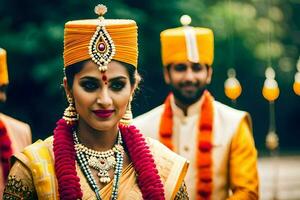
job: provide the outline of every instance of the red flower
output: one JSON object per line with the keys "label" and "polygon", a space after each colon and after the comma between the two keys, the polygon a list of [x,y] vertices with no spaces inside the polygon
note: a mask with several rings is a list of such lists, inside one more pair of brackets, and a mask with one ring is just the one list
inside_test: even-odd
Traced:
{"label": "red flower", "polygon": [[200,151],[207,152],[208,152],[212,149],[212,145],[210,141],[200,141],[199,143],[199,147]]}
{"label": "red flower", "polygon": [[68,125],[64,119],[60,119],[57,123],[57,126],[54,131],[54,136],[53,147],[55,162],[55,170],[58,182],[58,187],[59,191],[60,199],[64,200],[68,200],[81,199],[83,194],[81,190],[79,181],[81,181],[77,175],[75,163],[76,157],[76,153],[74,147],[72,133],[72,125]]}
{"label": "red flower", "polygon": [[[198,141],[197,161],[198,171],[197,188],[198,194],[197,199],[209,200],[211,195],[212,187],[212,173],[211,169],[212,163],[212,157],[211,153],[212,145],[212,137],[213,115],[213,98],[208,91],[205,91],[204,96],[204,100],[201,109],[200,117],[200,121],[198,127]],[[165,108],[160,122],[160,126],[159,133],[161,142],[172,150],[173,150],[172,138],[173,130],[173,117],[171,105],[171,94],[169,94],[164,104]]]}
{"label": "red flower", "polygon": [[138,184],[143,196],[143,199],[148,200],[164,200],[164,192],[163,185],[159,176],[156,167],[153,157],[145,140],[142,134],[133,126],[124,126],[120,125],[120,130],[121,132],[130,157],[132,161],[134,168],[138,175]]}
{"label": "red flower", "polygon": [[[119,126],[122,136],[135,170],[138,173],[137,180],[140,189],[145,200],[164,200],[164,192],[163,185],[158,174],[158,170],[156,168],[153,157],[143,136],[134,126]],[[81,199],[83,195],[80,186],[80,180],[77,175],[75,163],[76,156],[76,152],[75,152],[72,134],[73,126],[66,123],[64,119],[60,119],[57,123],[57,126],[54,131],[54,135],[53,148],[55,160],[55,170],[58,182],[60,199],[67,200]]]}
{"label": "red flower", "polygon": [[9,160],[13,153],[12,151],[11,142],[4,124],[1,120],[0,122],[0,159],[2,167],[3,175],[3,176],[6,182],[7,178],[7,177],[9,173]]}

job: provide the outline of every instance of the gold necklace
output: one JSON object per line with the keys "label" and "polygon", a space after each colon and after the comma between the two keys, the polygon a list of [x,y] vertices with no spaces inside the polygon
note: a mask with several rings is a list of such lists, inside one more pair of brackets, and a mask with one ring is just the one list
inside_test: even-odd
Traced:
{"label": "gold necklace", "polygon": [[94,169],[98,171],[97,176],[99,177],[99,181],[104,184],[108,183],[112,180],[111,179],[108,173],[110,169],[115,169],[117,163],[116,161],[116,157],[118,153],[119,153],[123,154],[124,150],[122,144],[122,138],[120,132],[118,134],[118,139],[116,144],[110,149],[106,151],[96,151],[87,147],[80,143],[77,134],[75,130],[73,135],[74,139],[74,148],[75,146],[76,153],[80,153],[84,154],[84,158],[83,163]]}

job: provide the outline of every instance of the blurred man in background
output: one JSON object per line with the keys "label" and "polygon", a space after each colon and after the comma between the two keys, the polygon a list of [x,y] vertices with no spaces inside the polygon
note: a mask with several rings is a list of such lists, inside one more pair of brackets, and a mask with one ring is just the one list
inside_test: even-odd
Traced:
{"label": "blurred man in background", "polygon": [[212,30],[206,28],[194,27],[188,26],[191,21],[188,16],[183,16],[182,21],[183,27],[165,30],[160,34],[161,40],[162,60],[164,67],[164,78],[166,83],[170,86],[171,92],[163,104],[144,114],[138,117],[134,120],[134,124],[140,129],[142,133],[153,138],[158,139],[172,150],[190,160],[190,166],[185,180],[190,199],[213,199],[217,200],[230,199],[253,200],[258,199],[257,153],[252,135],[251,122],[250,116],[245,112],[236,110],[214,100],[212,96],[205,87],[210,83],[212,75],[212,70],[214,42],[213,34]]}
{"label": "blurred man in background", "polygon": [[[15,153],[20,151],[32,142],[31,135],[31,131],[29,125],[20,121],[10,117],[0,112],[0,200],[2,197],[3,191],[9,170],[9,160],[11,156]],[[6,102],[6,90],[9,83],[7,66],[6,55],[6,51],[0,47],[0,103],[3,104]],[[23,189],[21,185],[19,189]]]}

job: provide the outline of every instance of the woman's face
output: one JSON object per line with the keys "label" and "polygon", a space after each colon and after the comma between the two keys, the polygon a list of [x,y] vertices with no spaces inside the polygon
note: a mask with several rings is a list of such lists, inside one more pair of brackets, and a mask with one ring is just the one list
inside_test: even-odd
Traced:
{"label": "woman's face", "polygon": [[84,62],[82,70],[74,76],[73,86],[71,90],[77,112],[82,120],[93,129],[100,131],[108,131],[116,126],[124,114],[133,91],[134,86],[131,86],[127,69],[121,63],[114,61],[109,63],[107,71],[104,73],[100,72],[100,71],[95,63],[91,61]]}

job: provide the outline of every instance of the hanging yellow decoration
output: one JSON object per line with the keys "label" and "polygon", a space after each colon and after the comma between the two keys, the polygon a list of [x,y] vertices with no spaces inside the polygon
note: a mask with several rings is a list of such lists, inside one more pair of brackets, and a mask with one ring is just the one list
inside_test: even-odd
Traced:
{"label": "hanging yellow decoration", "polygon": [[242,89],[242,88],[239,82],[236,78],[232,77],[228,78],[225,82],[225,93],[227,97],[233,100],[235,100],[241,95]]}
{"label": "hanging yellow decoration", "polygon": [[300,96],[300,55],[296,65],[297,69],[297,73],[295,75],[295,81],[293,85],[293,89],[295,93],[296,94]]}
{"label": "hanging yellow decoration", "polygon": [[280,91],[276,80],[275,79],[275,71],[270,67],[268,67],[266,71],[266,79],[264,83],[263,90],[262,88],[262,93],[265,99],[267,99],[269,101],[274,101],[278,98]]}
{"label": "hanging yellow decoration", "polygon": [[297,72],[295,76],[295,81],[293,85],[293,89],[296,94],[300,96],[300,72]]}
{"label": "hanging yellow decoration", "polygon": [[276,80],[272,79],[266,79],[264,85],[262,92],[263,95],[265,99],[267,99],[269,101],[273,101],[277,99],[279,95],[280,92]]}
{"label": "hanging yellow decoration", "polygon": [[225,95],[232,100],[236,100],[241,94],[242,90],[241,84],[239,82],[236,78],[235,75],[236,75],[235,70],[231,68],[231,69],[228,70],[228,76],[229,76],[227,80],[225,81],[224,85]]}
{"label": "hanging yellow decoration", "polygon": [[275,150],[279,145],[279,139],[276,133],[274,132],[270,132],[267,134],[266,141],[266,145],[269,150]]}

